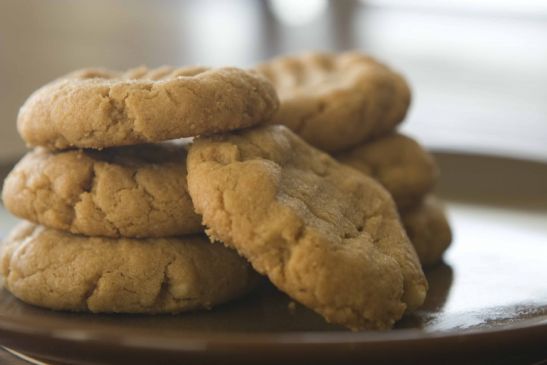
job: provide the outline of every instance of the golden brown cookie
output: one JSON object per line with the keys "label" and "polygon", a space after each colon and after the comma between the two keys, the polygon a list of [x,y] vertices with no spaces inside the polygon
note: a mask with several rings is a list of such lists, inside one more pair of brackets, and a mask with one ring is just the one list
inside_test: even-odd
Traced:
{"label": "golden brown cookie", "polygon": [[405,209],[409,207],[418,205],[425,195],[433,189],[439,174],[438,168],[432,156],[413,139],[398,133],[394,133],[370,142],[362,144],[343,152],[333,155],[337,160],[353,167],[379,181],[392,195],[399,209]]}
{"label": "golden brown cookie", "polygon": [[100,151],[90,150],[76,150],[60,152],[50,152],[40,147],[30,152],[19,162],[5,180],[2,196],[6,208],[19,217],[53,228],[93,236],[120,237],[163,237],[202,232],[201,219],[194,211],[193,205],[187,191],[186,174],[186,145],[166,142],[161,144],[141,145],[113,148]]}
{"label": "golden brown cookie", "polygon": [[283,124],[287,126],[312,145],[326,151],[339,151],[356,145],[370,139],[384,134],[391,130],[404,119],[410,103],[411,94],[405,79],[400,75],[372,58],[357,52],[349,52],[340,54],[316,53],[307,53],[291,56],[279,57],[256,67],[257,71],[267,77],[273,84],[279,96],[281,103],[279,110],[271,121],[275,124]]}
{"label": "golden brown cookie", "polygon": [[164,67],[151,70],[140,68],[121,73],[104,70],[83,70],[75,72],[44,86],[29,97],[19,112],[18,129],[24,140],[31,146],[43,146],[53,149],[64,149],[69,147],[98,148],[154,142],[231,130],[255,125],[269,118],[278,107],[278,100],[271,84],[259,75],[235,68],[208,69],[199,67],[175,68]]}
{"label": "golden brown cookie", "polygon": [[443,254],[449,246],[452,240],[452,232],[441,202],[434,195],[429,195],[421,204],[414,208],[401,213],[401,219],[409,237],[414,247],[423,266],[431,266],[441,261]]}
{"label": "golden brown cookie", "polygon": [[238,250],[241,255],[248,259],[257,271],[268,276],[277,287],[295,299],[321,314],[330,322],[344,325],[353,329],[370,328],[388,328],[403,315],[405,309],[412,310],[421,305],[426,295],[427,284],[416,255],[402,227],[394,204],[388,192],[372,179],[353,169],[337,162],[328,155],[310,146],[284,126],[266,126],[241,131],[236,133],[200,138],[191,146],[187,161],[189,191],[197,212],[201,214],[210,236]]}
{"label": "golden brown cookie", "polygon": [[134,239],[114,239],[79,236],[27,223],[23,223],[17,227],[5,241],[1,255],[1,273],[4,279],[4,286],[19,299],[31,304],[57,310],[128,313],[174,313],[213,306],[243,295],[252,288],[257,278],[250,266],[235,252],[220,245],[211,244],[205,236],[197,235],[178,238],[164,238],[140,240]]}

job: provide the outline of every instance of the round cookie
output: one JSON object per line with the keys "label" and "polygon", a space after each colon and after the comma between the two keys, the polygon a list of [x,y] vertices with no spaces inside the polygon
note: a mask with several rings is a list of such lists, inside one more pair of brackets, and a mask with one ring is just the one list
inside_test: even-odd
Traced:
{"label": "round cookie", "polygon": [[216,244],[211,244],[205,236],[199,235],[176,238],[165,238],[141,240],[133,239],[114,239],[78,236],[24,222],[16,227],[3,244],[1,256],[1,273],[4,279],[4,285],[10,292],[23,301],[38,306],[58,310],[127,313],[174,313],[213,306],[241,296],[250,290],[257,280],[256,274],[245,261],[233,251]]}
{"label": "round cookie", "polygon": [[267,77],[273,84],[279,96],[281,103],[279,110],[271,120],[272,124],[283,124],[287,126],[313,146],[330,152],[343,150],[388,132],[404,119],[411,100],[410,89],[402,76],[372,58],[356,52],[347,52],[342,54],[308,53],[277,58],[256,67],[257,71]]}
{"label": "round cookie", "polygon": [[337,160],[353,167],[379,181],[392,195],[399,209],[403,209],[418,205],[425,195],[433,189],[439,174],[438,168],[432,156],[413,139],[398,133],[394,133],[357,146],[349,150],[333,155]]}
{"label": "round cookie", "polygon": [[269,118],[278,107],[278,98],[271,84],[259,75],[236,68],[211,69],[199,67],[175,68],[165,67],[151,70],[140,68],[121,73],[104,70],[83,70],[75,72],[44,86],[32,94],[20,110],[17,121],[19,133],[30,146],[43,146],[53,149],[63,149],[71,147],[98,148],[156,142],[172,139],[226,131],[255,125]]}
{"label": "round cookie", "polygon": [[310,146],[284,126],[265,126],[229,134],[196,139],[190,148],[187,162],[189,191],[197,212],[203,215],[203,221],[210,236],[238,250],[241,255],[248,259],[257,271],[268,276],[272,283],[295,299],[324,316],[330,322],[344,325],[353,329],[372,328],[387,329],[408,310],[412,310],[421,305],[426,295],[427,283],[415,252],[404,231],[394,204],[388,192],[372,179],[353,169],[337,162],[328,155]]}
{"label": "round cookie", "polygon": [[430,266],[439,262],[442,258],[443,254],[449,246],[452,240],[452,232],[441,202],[434,195],[428,195],[421,204],[414,208],[401,213],[401,220],[412,243],[423,266]]}
{"label": "round cookie", "polygon": [[15,167],[5,180],[2,195],[6,208],[19,217],[53,228],[91,236],[120,237],[163,237],[202,232],[201,219],[194,211],[193,205],[187,191],[186,174],[186,145],[166,142],[161,144],[139,145],[106,149],[101,151],[89,150],[75,150],[60,152],[50,152],[42,148],[29,152]]}

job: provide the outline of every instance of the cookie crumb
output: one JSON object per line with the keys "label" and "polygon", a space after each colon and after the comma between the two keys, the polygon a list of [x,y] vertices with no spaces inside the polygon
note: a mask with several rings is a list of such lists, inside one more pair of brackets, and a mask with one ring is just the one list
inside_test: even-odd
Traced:
{"label": "cookie crumb", "polygon": [[296,308],[296,303],[294,301],[290,301],[288,304],[288,309],[290,314],[293,315],[295,314]]}

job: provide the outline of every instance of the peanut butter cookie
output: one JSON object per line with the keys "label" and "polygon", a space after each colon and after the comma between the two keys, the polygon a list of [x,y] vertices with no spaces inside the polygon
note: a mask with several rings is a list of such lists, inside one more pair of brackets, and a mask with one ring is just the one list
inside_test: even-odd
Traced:
{"label": "peanut butter cookie", "polygon": [[404,231],[391,196],[379,183],[354,169],[339,163],[329,156],[310,146],[284,126],[265,126],[217,136],[198,138],[190,148],[187,161],[189,191],[197,212],[201,214],[210,236],[234,248],[251,263],[257,271],[268,276],[274,285],[295,299],[324,316],[330,322],[344,325],[353,329],[372,328],[389,328],[408,310],[413,310],[422,304],[426,295],[427,283],[415,252]]}
{"label": "peanut butter cookie", "polygon": [[207,238],[201,235],[176,238],[164,238],[140,240],[134,239],[114,239],[79,236],[22,222],[5,241],[0,258],[4,286],[13,294],[23,301],[37,306],[58,310],[127,313],[174,313],[213,306],[243,295],[252,288],[257,279],[256,274],[237,253],[220,245],[211,244]]}
{"label": "peanut butter cookie", "polygon": [[413,139],[398,133],[394,133],[387,136],[357,146],[349,150],[333,155],[337,160],[353,167],[379,181],[392,195],[400,210],[418,205],[425,195],[433,189],[439,174],[438,168],[432,156]]}
{"label": "peanut butter cookie", "polygon": [[341,54],[309,53],[292,56],[279,57],[256,67],[257,71],[265,76],[273,83],[281,102],[280,109],[270,122],[277,124],[285,124],[313,146],[331,152],[345,149],[386,133],[391,130],[404,119],[410,103],[411,94],[408,85],[402,76],[370,57],[356,52],[349,52]]}
{"label": "peanut butter cookie", "polygon": [[261,76],[235,68],[210,69],[197,67],[175,68],[164,67],[152,70],[140,68],[121,73],[104,70],[82,70],[68,75],[45,86],[33,93],[21,108],[18,118],[18,130],[29,146],[44,146],[50,149],[63,149],[71,147],[98,148],[154,142],[231,130],[255,125],[269,118],[279,106],[277,96],[271,84]]}
{"label": "peanut butter cookie", "polygon": [[401,213],[401,220],[423,266],[430,266],[439,262],[442,258],[443,254],[449,246],[452,240],[452,232],[441,202],[434,195],[429,195],[421,204],[414,208]]}
{"label": "peanut butter cookie", "polygon": [[166,142],[161,144],[141,145],[112,148],[100,151],[92,150],[76,150],[60,152],[50,152],[42,148],[29,152],[15,167],[5,180],[2,196],[6,208],[19,217],[54,228],[84,235],[112,237],[163,237],[202,232],[201,219],[194,211],[193,205],[187,191],[186,174],[186,145]]}

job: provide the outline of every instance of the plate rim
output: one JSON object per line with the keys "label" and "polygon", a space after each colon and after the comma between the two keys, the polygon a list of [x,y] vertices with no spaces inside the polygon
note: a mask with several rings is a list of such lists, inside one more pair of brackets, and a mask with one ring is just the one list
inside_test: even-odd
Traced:
{"label": "plate rim", "polygon": [[213,336],[203,333],[192,336],[182,333],[178,337],[169,339],[137,336],[131,342],[106,336],[89,339],[58,335],[52,337],[50,331],[27,327],[23,332],[13,321],[6,321],[4,316],[0,316],[0,338],[3,347],[8,347],[25,355],[45,361],[59,361],[77,364],[105,363],[128,364],[147,364],[153,362],[168,363],[186,360],[190,363],[197,361],[208,363],[254,364],[259,360],[264,364],[277,364],[288,359],[295,363],[304,363],[313,359],[326,363],[356,363],[384,361],[409,362],[418,354],[420,361],[447,360],[447,354],[453,354],[456,361],[472,358],[476,361],[513,354],[515,347],[521,353],[544,357],[547,334],[547,316],[531,319],[526,319],[506,325],[460,331],[424,332],[417,329],[405,329],[383,332],[353,332],[349,331],[325,332],[312,331],[291,333],[235,333],[229,336]]}
{"label": "plate rim", "polygon": [[[115,338],[122,339],[118,342],[128,347],[134,346],[134,342],[139,342],[139,348],[157,348],[166,349],[166,344],[171,342],[175,343],[174,349],[179,346],[181,340],[213,346],[220,344],[227,344],[232,345],[243,344],[247,345],[252,344],[261,345],[274,343],[279,345],[300,343],[313,345],[319,344],[378,343],[387,342],[391,343],[413,341],[447,340],[464,337],[475,338],[494,334],[505,335],[511,335],[532,330],[547,334],[547,314],[543,314],[533,318],[520,319],[511,323],[500,324],[488,327],[469,328],[458,330],[425,332],[419,329],[400,329],[388,331],[352,331],[348,330],[332,331],[300,331],[252,332],[237,331],[229,332],[228,340],[225,333],[219,334],[202,331],[191,333],[185,331],[179,333],[175,336],[161,337],[165,343],[160,346],[150,346],[157,343],[158,338],[153,336],[146,336],[139,332],[132,335],[137,341],[124,341],[120,335],[108,335],[105,329],[85,329],[89,335],[84,339],[76,334],[80,330],[63,330],[55,331],[38,327],[30,328],[27,322],[0,314],[0,339],[7,338],[11,335],[22,334],[26,336],[52,338],[67,342],[90,341],[112,345]],[[170,334],[176,331],[169,330]]]}

